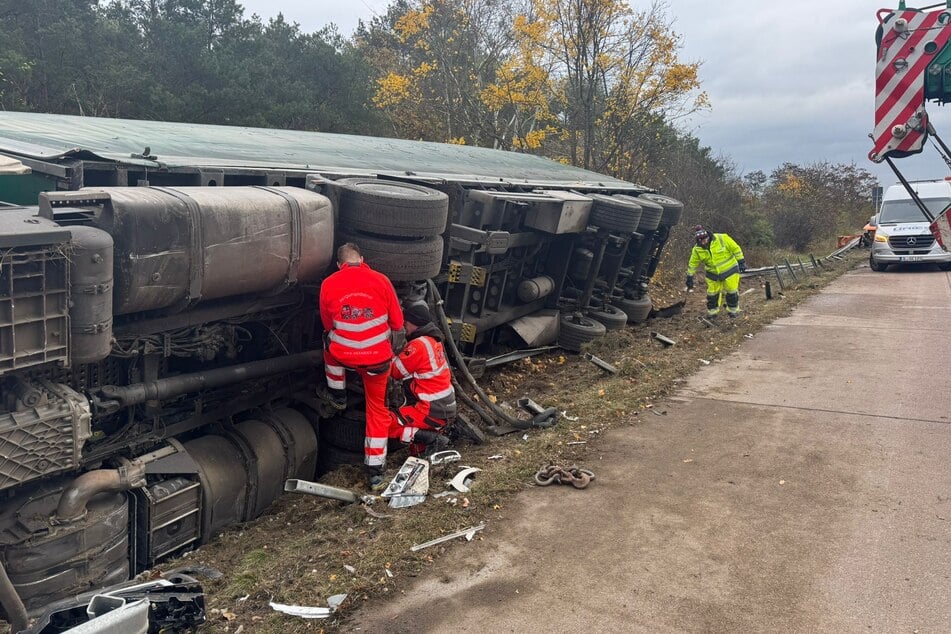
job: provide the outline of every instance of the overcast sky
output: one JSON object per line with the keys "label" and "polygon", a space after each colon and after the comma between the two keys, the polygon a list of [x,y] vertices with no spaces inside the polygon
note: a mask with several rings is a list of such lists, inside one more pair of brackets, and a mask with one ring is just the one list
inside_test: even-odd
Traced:
{"label": "overcast sky", "polygon": [[[682,61],[701,61],[701,82],[711,101],[711,110],[684,123],[684,127],[720,155],[734,162],[740,174],[759,169],[767,173],[784,162],[806,164],[822,161],[852,163],[867,169],[887,185],[896,181],[888,166],[872,164],[866,157],[872,145],[868,135],[873,127],[876,11],[883,6],[897,6],[897,0],[801,0],[794,2],[743,0],[667,0],[674,28],[683,38]],[[384,13],[389,2],[376,0],[240,0],[248,15],[256,13],[266,20],[281,11],[288,21],[299,23],[303,31],[312,32],[332,22],[348,37],[361,19],[368,20],[374,15]],[[909,179],[943,178],[950,171],[929,143],[923,155],[895,162]],[[939,135],[951,146],[951,107],[927,106]],[[634,9],[646,7],[648,2],[634,1]]]}

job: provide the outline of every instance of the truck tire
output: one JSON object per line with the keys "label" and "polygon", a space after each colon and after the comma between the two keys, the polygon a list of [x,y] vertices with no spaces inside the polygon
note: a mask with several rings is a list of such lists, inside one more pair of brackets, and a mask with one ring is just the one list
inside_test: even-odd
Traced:
{"label": "truck tire", "polygon": [[337,448],[352,452],[363,452],[365,437],[365,416],[363,412],[348,410],[335,417],[320,420],[319,439],[320,443],[332,445]]}
{"label": "truck tire", "polygon": [[586,316],[604,325],[607,331],[623,329],[628,324],[628,316],[624,311],[619,308],[606,303],[603,307],[591,308],[586,312]]}
{"label": "truck tire", "polygon": [[592,194],[588,196],[594,201],[588,223],[611,232],[628,234],[634,232],[638,225],[641,215],[641,206],[632,200],[621,200],[615,197],[598,194]]}
{"label": "truck tire", "polygon": [[318,447],[317,474],[318,477],[344,466],[351,465],[362,465],[364,462],[364,454],[362,451],[358,452],[349,451],[334,446],[327,443],[319,443]]}
{"label": "truck tire", "polygon": [[567,350],[577,352],[581,350],[582,345],[602,336],[606,333],[605,327],[602,323],[576,313],[562,313],[560,320],[560,327],[558,341],[558,345]]}
{"label": "truck tire", "polygon": [[368,265],[387,276],[392,281],[414,281],[428,279],[438,274],[442,266],[443,240],[441,236],[435,236],[404,240],[389,240],[356,232],[340,231],[340,242],[352,242],[357,244]]}
{"label": "truck tire", "polygon": [[664,209],[660,204],[645,198],[638,197],[622,194],[616,194],[613,197],[618,199],[632,201],[640,205],[642,209],[636,232],[643,234],[655,231],[659,225],[662,217]]}
{"label": "truck tire", "polygon": [[338,205],[340,226],[353,230],[381,235],[408,237],[428,237],[440,235],[445,231],[448,215],[448,196],[442,192],[414,184],[366,178],[347,178],[335,182],[334,186],[338,188]]}
{"label": "truck tire", "polygon": [[659,224],[670,227],[677,225],[681,219],[684,206],[682,202],[667,196],[659,194],[646,193],[641,195],[637,198],[648,200],[661,205],[663,210]]}
{"label": "truck tire", "polygon": [[645,322],[652,308],[652,302],[649,296],[645,295],[644,297],[638,299],[618,298],[612,300],[612,303],[623,311],[627,315],[628,323],[634,324]]}

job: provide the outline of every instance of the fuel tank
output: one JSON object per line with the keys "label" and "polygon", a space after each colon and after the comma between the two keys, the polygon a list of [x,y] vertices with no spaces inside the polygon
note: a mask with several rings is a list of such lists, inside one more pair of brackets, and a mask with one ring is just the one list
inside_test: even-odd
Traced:
{"label": "fuel tank", "polygon": [[333,214],[331,200],[319,194],[295,187],[134,187],[88,189],[104,203],[92,224],[110,234],[115,242],[114,313],[118,315],[161,309],[184,309],[201,301],[246,294],[278,292],[297,283],[317,281],[325,272],[333,256]]}

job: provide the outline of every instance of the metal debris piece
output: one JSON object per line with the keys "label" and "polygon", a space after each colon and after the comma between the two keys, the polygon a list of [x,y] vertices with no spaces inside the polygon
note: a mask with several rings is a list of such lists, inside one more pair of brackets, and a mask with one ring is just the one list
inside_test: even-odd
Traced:
{"label": "metal debris piece", "polygon": [[598,367],[612,374],[616,374],[619,370],[614,366],[596,356],[589,353],[583,353],[582,356],[584,359],[589,361]]}
{"label": "metal debris piece", "polygon": [[479,525],[464,529],[435,539],[419,544],[413,545],[410,551],[415,552],[460,537],[465,537],[467,541],[471,541],[477,532],[482,530],[486,527],[484,523],[480,523]]}
{"label": "metal debris piece", "polygon": [[557,418],[557,411],[554,407],[547,408],[543,408],[531,399],[526,397],[517,400],[517,406],[533,415],[532,422],[532,426],[545,428],[553,426]]}
{"label": "metal debris piece", "polygon": [[557,465],[550,465],[539,470],[535,475],[535,482],[541,486],[547,486],[555,483],[560,484],[570,484],[576,488],[581,489],[586,488],[595,477],[593,472],[573,465],[567,469]]}
{"label": "metal debris piece", "polygon": [[429,488],[429,464],[425,459],[409,456],[381,496],[389,499],[389,507],[394,508],[403,508],[422,503],[425,499]]}
{"label": "metal debris piece", "polygon": [[461,460],[461,454],[455,450],[446,450],[438,452],[432,454],[429,458],[430,465],[435,466],[442,465]]}
{"label": "metal debris piece", "polygon": [[498,454],[487,457],[487,460],[499,460],[504,459],[504,455],[500,454]]}
{"label": "metal debris piece", "polygon": [[284,491],[302,493],[341,501],[349,503],[360,502],[367,504],[371,504],[376,498],[371,495],[362,495],[350,490],[331,486],[299,479],[289,479],[285,481]]}
{"label": "metal debris piece", "polygon": [[677,342],[665,336],[660,333],[651,331],[650,336],[661,342],[667,347],[674,345]]}
{"label": "metal debris piece", "polygon": [[572,441],[566,443],[567,446],[578,445],[586,445],[588,441]]}
{"label": "metal debris piece", "polygon": [[704,317],[698,317],[698,319],[705,327],[710,328],[714,328],[715,324],[711,321],[708,319]]}
{"label": "metal debris piece", "polygon": [[449,483],[450,486],[460,493],[469,493],[470,488],[466,482],[467,479],[471,477],[476,473],[481,471],[480,468],[464,466],[460,472],[455,475]]}
{"label": "metal debris piece", "polygon": [[710,365],[711,362],[708,360],[701,358],[697,359],[704,365]]}

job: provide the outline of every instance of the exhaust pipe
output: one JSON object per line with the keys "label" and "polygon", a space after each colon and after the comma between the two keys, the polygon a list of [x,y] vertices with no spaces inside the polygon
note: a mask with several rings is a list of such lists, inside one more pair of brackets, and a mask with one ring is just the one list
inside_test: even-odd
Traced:
{"label": "exhaust pipe", "polygon": [[65,489],[61,497],[56,511],[52,519],[54,523],[67,523],[75,521],[84,517],[87,511],[86,506],[91,498],[100,493],[122,491],[145,485],[145,465],[137,462],[130,462],[116,469],[102,469],[90,471],[76,478],[69,487]]}

